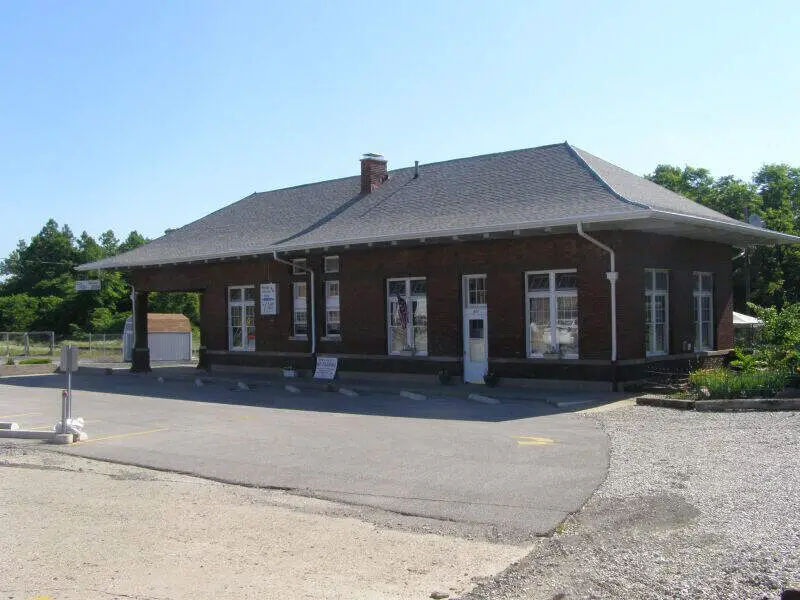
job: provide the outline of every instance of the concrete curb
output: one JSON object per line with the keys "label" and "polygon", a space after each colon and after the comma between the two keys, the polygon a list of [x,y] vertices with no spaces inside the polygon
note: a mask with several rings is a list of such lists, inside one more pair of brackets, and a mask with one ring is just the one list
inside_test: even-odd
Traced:
{"label": "concrete curb", "polygon": [[359,395],[357,392],[348,388],[339,388],[338,391],[339,393],[349,397],[358,397]]}
{"label": "concrete curb", "polygon": [[591,405],[597,402],[593,400],[583,400],[561,401],[547,398],[546,402],[558,408],[573,408]]}
{"label": "concrete curb", "polygon": [[0,430],[19,430],[19,425],[15,422],[0,422]]}
{"label": "concrete curb", "polygon": [[470,393],[467,398],[469,400],[485,404],[493,405],[497,405],[501,403],[499,399],[474,393]]}
{"label": "concrete curb", "polygon": [[428,399],[426,395],[406,390],[402,390],[399,394],[401,396],[412,400],[423,401]]}
{"label": "concrete curb", "polygon": [[693,410],[704,412],[745,410],[760,411],[779,411],[800,410],[800,398],[790,399],[786,398],[782,399],[777,398],[769,399],[736,399],[702,400],[680,399],[654,395],[637,396],[636,405]]}
{"label": "concrete curb", "polygon": [[50,431],[27,430],[15,429],[4,429],[0,431],[0,438],[25,439],[43,440],[55,444],[72,444],[76,439],[76,435],[71,433],[57,433]]}
{"label": "concrete curb", "polygon": [[695,408],[695,400],[670,398],[665,396],[653,395],[644,395],[636,398],[636,405],[672,408],[687,410],[691,410]]}
{"label": "concrete curb", "polygon": [[700,411],[717,411],[740,410],[771,411],[779,411],[800,410],[800,399],[744,399],[742,400],[704,400],[695,402],[695,410]]}

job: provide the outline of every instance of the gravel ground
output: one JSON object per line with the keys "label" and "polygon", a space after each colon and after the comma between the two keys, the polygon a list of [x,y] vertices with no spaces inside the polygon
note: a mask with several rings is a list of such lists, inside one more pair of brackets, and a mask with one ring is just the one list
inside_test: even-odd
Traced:
{"label": "gravel ground", "polygon": [[636,406],[585,415],[598,420],[611,437],[612,451],[608,478],[578,514],[570,518],[553,537],[504,572],[464,596],[464,600],[511,599],[548,600],[591,598],[776,599],[784,587],[796,587],[800,576],[800,412],[699,413]]}
{"label": "gravel ground", "polygon": [[456,596],[474,587],[473,579],[494,575],[529,552],[532,546],[505,545],[444,535],[402,531],[373,525],[358,519],[336,516],[338,504],[279,492],[221,484],[202,479],[100,462],[39,449],[32,443],[10,440],[0,444],[0,598],[12,600],[39,598],[70,600],[113,598],[159,599],[212,598],[219,600],[310,598],[406,600],[428,598],[434,590]]}

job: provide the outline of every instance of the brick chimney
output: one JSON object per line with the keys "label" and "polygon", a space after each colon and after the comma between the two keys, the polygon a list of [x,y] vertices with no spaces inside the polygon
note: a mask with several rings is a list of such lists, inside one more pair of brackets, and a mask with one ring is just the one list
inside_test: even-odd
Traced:
{"label": "brick chimney", "polygon": [[361,160],[361,193],[366,194],[370,193],[376,189],[388,178],[387,167],[387,160],[381,155],[378,154],[366,153]]}

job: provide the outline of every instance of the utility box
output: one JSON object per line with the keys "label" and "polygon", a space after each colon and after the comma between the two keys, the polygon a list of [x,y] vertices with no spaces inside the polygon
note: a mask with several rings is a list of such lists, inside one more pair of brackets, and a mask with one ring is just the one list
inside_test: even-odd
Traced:
{"label": "utility box", "polygon": [[61,348],[60,363],[60,370],[63,372],[74,372],[78,371],[79,353],[77,346],[68,345]]}

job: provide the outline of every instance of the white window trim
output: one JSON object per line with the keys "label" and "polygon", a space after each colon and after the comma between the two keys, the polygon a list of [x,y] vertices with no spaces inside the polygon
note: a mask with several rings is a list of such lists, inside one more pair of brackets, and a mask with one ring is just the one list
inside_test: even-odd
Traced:
{"label": "white window trim", "polygon": [[[524,272],[525,308],[526,319],[525,323],[526,335],[526,354],[528,358],[535,359],[550,358],[542,354],[535,354],[531,352],[530,309],[530,299],[536,297],[546,297],[550,299],[551,339],[558,350],[557,329],[555,322],[557,318],[557,297],[573,297],[578,298],[578,290],[572,291],[560,291],[555,289],[555,274],[572,273],[577,273],[577,269],[557,269],[555,270],[542,270],[528,271]],[[549,290],[530,292],[528,288],[528,276],[533,275],[549,275]],[[559,354],[559,358],[574,360],[579,358],[579,354]],[[580,327],[578,328],[579,342],[580,349]]]}
{"label": "white window trim", "polygon": [[[253,289],[255,294],[255,285],[242,285],[240,286],[229,286],[226,290],[226,297],[228,309],[228,349],[232,352],[250,352],[255,351],[255,342],[252,348],[248,343],[245,316],[246,312],[246,307],[251,306],[254,308],[254,324],[255,322],[255,300],[244,300],[244,290],[249,289]],[[241,347],[233,347],[233,340],[232,309],[235,305],[242,308],[242,341],[244,345]],[[231,290],[241,290],[242,300],[236,301],[231,301],[230,296]]]}
{"label": "white window trim", "polygon": [[[401,351],[393,351],[391,345],[392,337],[391,314],[391,298],[389,295],[390,283],[400,281],[404,282],[406,287],[405,296],[409,313],[409,320],[406,329],[406,335],[407,345],[413,347],[413,335],[414,331],[411,295],[411,281],[426,281],[426,300],[427,298],[427,277],[401,277],[399,278],[390,278],[386,280],[385,297],[385,313],[387,316],[387,351],[389,355],[400,356],[427,356],[429,352]],[[429,333],[426,325],[426,333]]]}
{"label": "white window trim", "polygon": [[[325,280],[325,336],[321,339],[328,341],[334,340],[337,341],[341,340],[341,333],[330,333],[329,330],[328,311],[335,310],[339,312],[339,328],[341,331],[341,305],[340,300],[341,288],[339,280]],[[330,300],[329,293],[329,283],[336,283],[338,291],[336,305],[329,304]]]}
{"label": "white window trim", "polygon": [[308,262],[306,258],[300,258],[291,260],[292,264],[292,274],[295,275],[302,276],[307,274],[306,271],[298,267],[307,268]]}
{"label": "white window trim", "polygon": [[[655,314],[655,295],[663,295],[665,298],[665,323],[664,321],[665,330],[664,351],[658,351],[654,350],[655,344],[655,338],[654,336],[650,347],[646,347],[646,357],[657,356],[664,356],[669,355],[670,351],[670,302],[669,269],[662,269],[646,268],[645,273],[646,277],[652,277],[652,289],[648,291],[646,281],[644,292],[646,296],[650,296],[651,307],[653,307],[652,313]],[[664,272],[667,276],[667,290],[655,290],[655,274]],[[645,328],[649,322],[645,321]]]}
{"label": "white window trim", "polygon": [[[329,274],[338,274],[341,268],[340,261],[340,257],[337,255],[330,255],[323,258],[324,273]],[[328,269],[328,259],[336,259],[337,262],[337,266],[335,270]]]}
{"label": "white window trim", "polygon": [[[297,318],[297,313],[302,312],[306,312],[306,330],[311,326],[308,319],[309,314],[308,299],[309,290],[307,281],[296,281],[292,283],[292,334],[290,337],[291,340],[308,340],[308,334],[297,334],[297,327],[298,323]],[[298,286],[305,286],[306,292],[305,301],[305,305],[302,310],[298,310],[298,301],[297,290]]]}
{"label": "white window trim", "polygon": [[[695,350],[712,350],[714,347],[714,298],[713,294],[714,280],[714,276],[712,272],[706,272],[698,271],[693,273],[694,284],[693,291],[693,298],[694,308],[697,312],[698,318],[695,324]],[[709,335],[708,345],[697,344],[701,341],[702,323],[702,304],[701,299],[706,297],[709,298],[710,311],[709,326]],[[709,276],[711,280],[711,290],[701,290],[702,276]]]}

